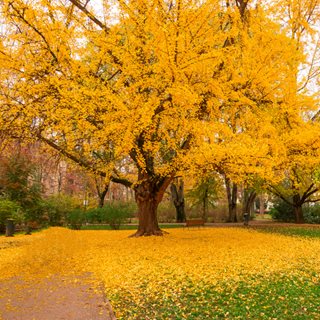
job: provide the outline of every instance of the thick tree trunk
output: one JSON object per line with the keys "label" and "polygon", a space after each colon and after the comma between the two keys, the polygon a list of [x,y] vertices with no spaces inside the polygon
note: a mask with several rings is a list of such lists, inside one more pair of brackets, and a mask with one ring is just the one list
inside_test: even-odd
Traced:
{"label": "thick tree trunk", "polygon": [[159,203],[155,197],[150,195],[146,195],[136,194],[136,199],[138,207],[138,212],[139,224],[138,229],[134,236],[138,237],[139,236],[162,235],[162,232],[158,224],[157,215],[157,210]]}
{"label": "thick tree trunk", "polygon": [[171,197],[176,210],[176,222],[184,222],[186,219],[185,210],[184,189],[184,183],[182,179],[179,181],[178,179],[170,185]]}
{"label": "thick tree trunk", "polygon": [[228,203],[228,211],[229,215],[228,218],[228,222],[237,222],[237,186],[236,184],[231,182],[230,179],[226,178],[225,179],[226,187]]}
{"label": "thick tree trunk", "polygon": [[296,223],[300,224],[304,223],[304,219],[303,214],[302,206],[294,206],[294,211],[295,215]]}
{"label": "thick tree trunk", "polygon": [[135,197],[138,208],[138,214],[139,224],[138,229],[136,233],[131,236],[133,237],[148,236],[155,235],[159,236],[163,235],[163,231],[160,228],[158,224],[157,214],[157,210],[158,206],[162,199],[165,191],[168,186],[172,180],[171,178],[164,179],[160,181],[152,181],[145,179],[140,181],[140,182],[135,188]]}
{"label": "thick tree trunk", "polygon": [[304,219],[303,215],[302,204],[301,198],[299,194],[297,194],[293,196],[293,204],[295,217],[296,223],[300,224],[304,223]]}

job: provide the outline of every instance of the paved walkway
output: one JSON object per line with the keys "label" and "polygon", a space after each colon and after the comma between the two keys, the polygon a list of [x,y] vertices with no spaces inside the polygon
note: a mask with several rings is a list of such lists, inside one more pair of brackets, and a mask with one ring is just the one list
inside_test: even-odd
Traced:
{"label": "paved walkway", "polygon": [[116,320],[109,302],[103,297],[102,290],[97,293],[83,277],[74,278],[69,277],[55,276],[55,277],[37,282],[24,281],[20,277],[0,282],[0,319],[3,320],[103,320]]}

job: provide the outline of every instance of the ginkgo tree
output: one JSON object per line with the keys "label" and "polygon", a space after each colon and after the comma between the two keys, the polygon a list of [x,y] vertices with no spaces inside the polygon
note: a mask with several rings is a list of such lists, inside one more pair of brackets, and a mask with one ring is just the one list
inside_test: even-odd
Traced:
{"label": "ginkgo tree", "polygon": [[273,15],[273,19],[281,21],[283,29],[289,37],[295,41],[295,51],[305,55],[304,61],[298,60],[292,65],[292,78],[287,88],[285,103],[289,108],[278,118],[277,127],[279,138],[286,147],[285,174],[283,181],[277,184],[269,184],[270,191],[292,206],[296,222],[301,224],[304,220],[302,206],[306,203],[319,201],[320,182],[319,178],[320,158],[319,96],[320,50],[319,42],[320,36],[319,28],[320,8],[320,0],[286,0],[284,1],[275,1],[268,4],[270,11]]}
{"label": "ginkgo tree", "polygon": [[[73,0],[4,0],[1,4],[1,18],[4,23],[0,52],[1,76],[1,115],[12,122],[17,130],[29,132],[82,166],[134,189],[139,212],[139,226],[135,236],[162,234],[157,222],[157,208],[167,188],[179,172],[208,163],[215,169],[222,167],[230,176],[265,171],[274,167],[282,149],[274,141],[278,131],[273,128],[291,71],[290,65],[301,58],[292,48],[296,43],[282,32],[280,26],[270,20],[263,11],[248,5],[248,1],[188,0],[164,1],[158,0],[102,1],[97,11],[96,2]],[[130,161],[137,170],[134,179],[128,180],[122,167]],[[244,14],[248,15],[249,24],[244,23]]]}

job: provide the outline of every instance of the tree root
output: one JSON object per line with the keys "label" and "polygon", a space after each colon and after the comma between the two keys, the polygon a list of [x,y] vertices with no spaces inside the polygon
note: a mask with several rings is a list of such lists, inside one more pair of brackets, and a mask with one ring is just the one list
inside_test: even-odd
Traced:
{"label": "tree root", "polygon": [[163,236],[165,234],[169,234],[168,232],[160,229],[151,231],[147,231],[143,229],[139,230],[137,230],[136,233],[133,234],[128,237],[131,238],[138,237],[149,236]]}

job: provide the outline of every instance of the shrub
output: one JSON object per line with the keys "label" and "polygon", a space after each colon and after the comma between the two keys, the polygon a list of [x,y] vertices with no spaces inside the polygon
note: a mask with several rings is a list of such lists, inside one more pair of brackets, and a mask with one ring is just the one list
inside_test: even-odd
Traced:
{"label": "shrub", "polygon": [[20,207],[18,204],[13,201],[6,199],[0,199],[0,233],[4,233],[5,232],[6,224],[6,220],[10,218],[12,218],[16,220],[20,217],[19,214],[19,210],[21,213]]}
{"label": "shrub", "polygon": [[79,208],[77,208],[67,213],[66,218],[66,220],[71,229],[80,230],[82,225],[85,221],[85,212]]}
{"label": "shrub", "polygon": [[48,223],[51,226],[60,226],[64,224],[67,219],[68,215],[79,206],[79,200],[67,195],[60,194],[58,195],[54,195],[49,197],[42,202],[43,208],[45,212]]}
{"label": "shrub", "polygon": [[111,202],[113,203],[108,203],[103,206],[105,207],[88,210],[86,214],[86,218],[87,222],[94,223],[106,223],[110,225],[112,229],[119,229],[120,225],[124,223],[128,219],[134,216],[134,212],[136,211],[134,204],[125,202]]}
{"label": "shrub", "polygon": [[276,220],[286,222],[293,222],[295,221],[295,217],[294,213],[293,206],[284,201],[280,199],[279,199],[274,203],[274,207],[270,210],[270,213],[273,219]]}
{"label": "shrub", "polygon": [[307,206],[303,208],[305,222],[312,224],[320,224],[320,206],[318,203],[317,205],[311,206]]}
{"label": "shrub", "polygon": [[91,223],[99,223],[97,224],[103,223],[107,223],[106,217],[106,211],[102,208],[94,208],[87,210],[86,214],[85,212],[86,222]]}

